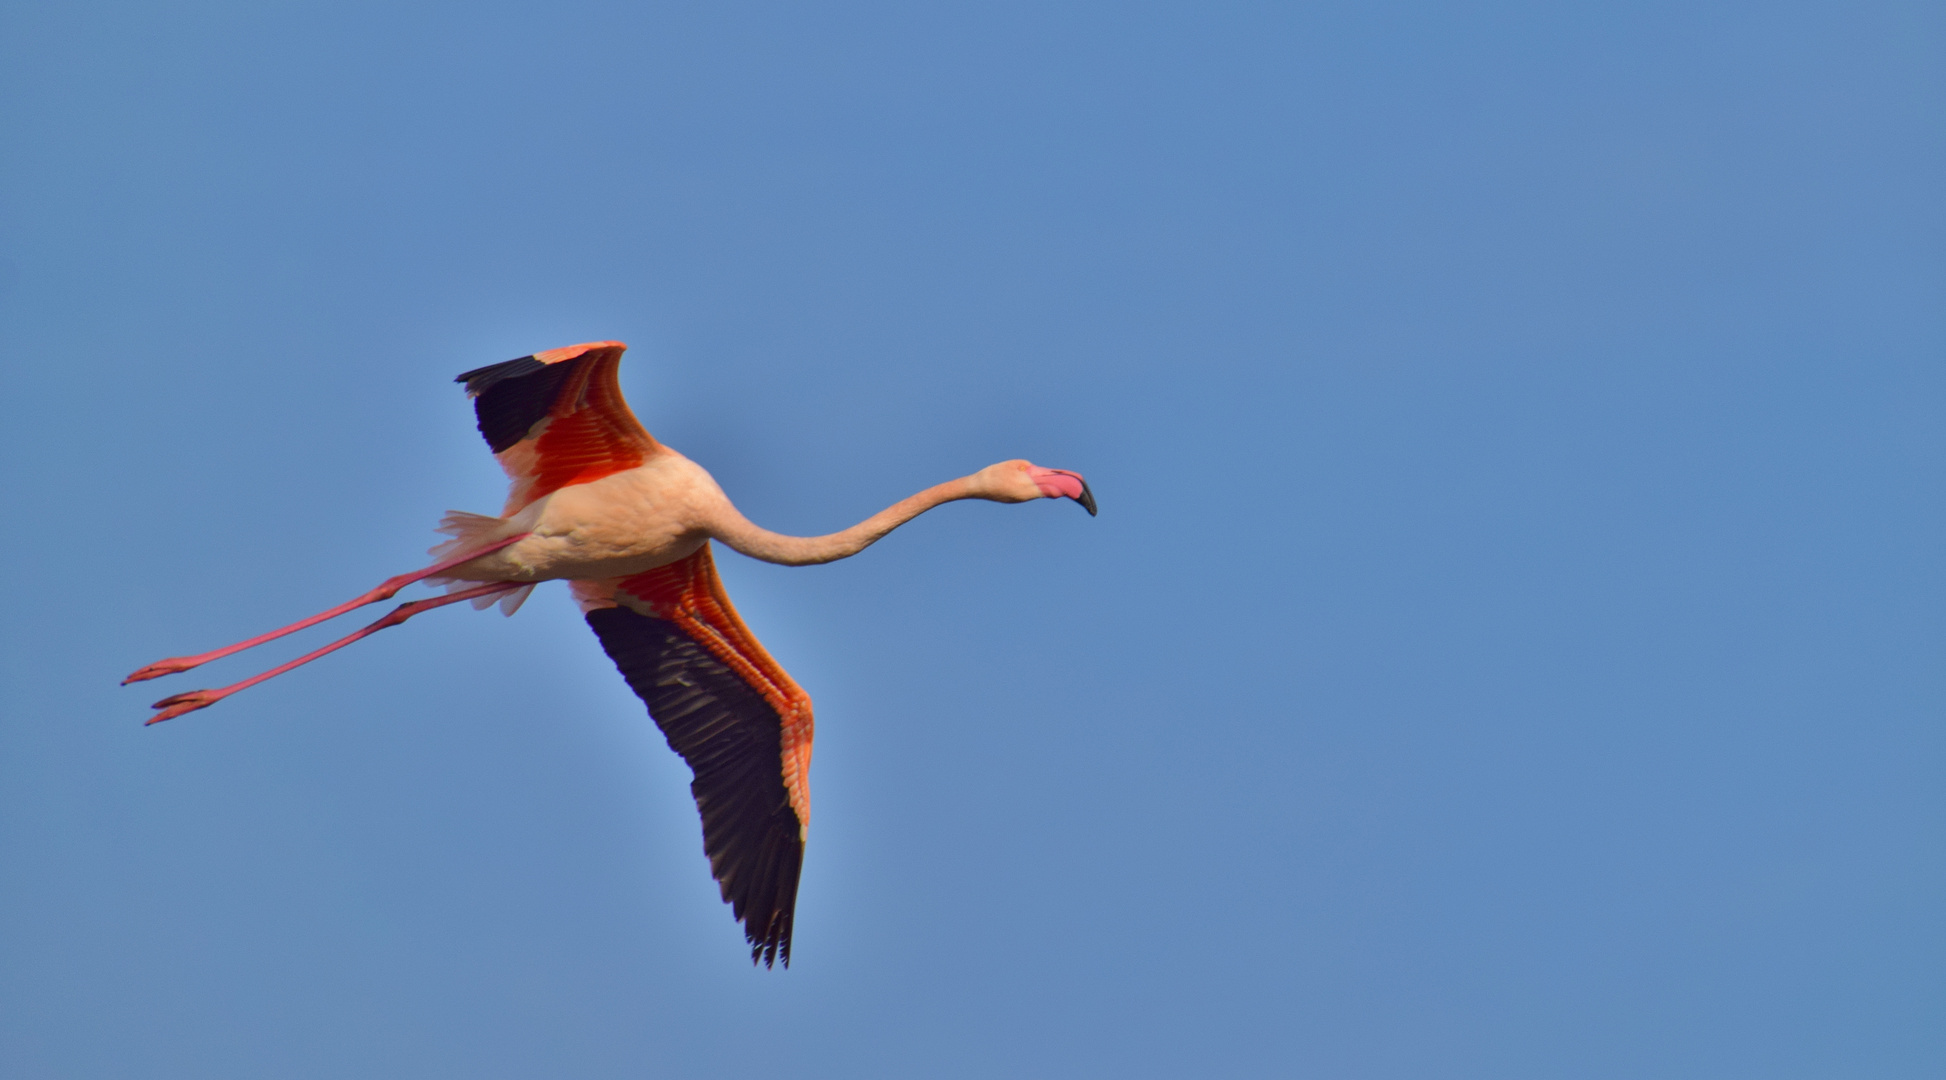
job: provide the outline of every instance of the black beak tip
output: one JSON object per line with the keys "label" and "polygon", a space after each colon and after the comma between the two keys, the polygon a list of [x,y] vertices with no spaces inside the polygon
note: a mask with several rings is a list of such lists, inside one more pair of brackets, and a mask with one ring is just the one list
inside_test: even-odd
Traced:
{"label": "black beak tip", "polygon": [[1074,498],[1091,516],[1097,516],[1097,508],[1095,500],[1085,481],[1082,481],[1082,493]]}

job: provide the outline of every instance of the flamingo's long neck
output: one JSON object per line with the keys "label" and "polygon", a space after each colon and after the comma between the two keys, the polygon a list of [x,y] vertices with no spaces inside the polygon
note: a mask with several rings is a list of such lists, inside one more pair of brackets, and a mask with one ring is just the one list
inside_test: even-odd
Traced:
{"label": "flamingo's long neck", "polygon": [[844,531],[816,537],[794,537],[771,532],[751,523],[731,506],[711,530],[714,537],[736,551],[759,560],[784,565],[808,565],[825,563],[853,556],[906,522],[943,503],[979,496],[974,476],[967,476],[937,485],[902,500]]}

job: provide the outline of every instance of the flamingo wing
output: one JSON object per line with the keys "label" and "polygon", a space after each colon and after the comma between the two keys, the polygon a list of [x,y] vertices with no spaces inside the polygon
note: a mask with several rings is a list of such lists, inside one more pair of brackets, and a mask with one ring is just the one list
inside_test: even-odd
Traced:
{"label": "flamingo wing", "polygon": [[479,430],[511,479],[512,487],[503,517],[554,491],[639,466],[656,447],[655,440],[631,412],[620,390],[617,370],[626,345],[608,340],[555,349],[469,371],[456,378],[473,398]]}
{"label": "flamingo wing", "polygon": [[707,546],[679,562],[626,578],[574,583],[590,626],[669,742],[693,770],[692,791],[702,818],[704,848],[722,895],[744,927],[754,962],[789,964],[793,916],[809,813],[807,777],[813,731],[811,701],[755,639],[729,603]]}

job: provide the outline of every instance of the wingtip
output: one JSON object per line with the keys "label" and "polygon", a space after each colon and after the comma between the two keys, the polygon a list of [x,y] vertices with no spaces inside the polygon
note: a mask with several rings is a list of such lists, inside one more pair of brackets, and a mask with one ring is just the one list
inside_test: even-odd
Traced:
{"label": "wingtip", "polygon": [[533,354],[470,370],[455,377],[454,382],[464,384],[468,398],[476,398],[503,380],[520,377],[540,370],[544,366]]}
{"label": "wingtip", "polygon": [[790,957],[788,942],[753,943],[751,956],[753,967],[760,965],[767,970],[771,970],[778,966],[788,971],[790,964]]}

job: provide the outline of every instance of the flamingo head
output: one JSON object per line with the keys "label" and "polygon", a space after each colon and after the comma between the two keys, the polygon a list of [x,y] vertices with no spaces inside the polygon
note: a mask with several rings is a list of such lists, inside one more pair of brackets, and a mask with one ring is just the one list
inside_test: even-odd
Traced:
{"label": "flamingo head", "polygon": [[1085,480],[1077,473],[1067,470],[1043,468],[1019,459],[998,463],[980,471],[973,478],[978,496],[994,501],[1014,503],[1025,502],[1040,498],[1071,498],[1081,505],[1093,517],[1097,512],[1095,500]]}

